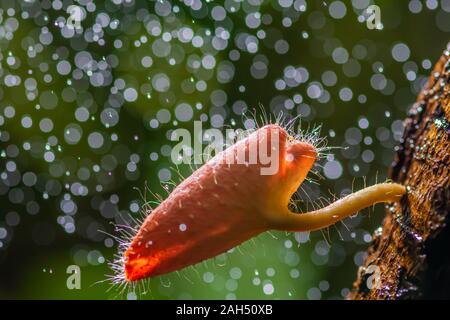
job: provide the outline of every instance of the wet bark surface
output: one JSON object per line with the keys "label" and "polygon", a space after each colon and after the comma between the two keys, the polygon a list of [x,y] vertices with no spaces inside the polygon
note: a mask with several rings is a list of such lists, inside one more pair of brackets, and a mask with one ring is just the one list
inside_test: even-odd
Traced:
{"label": "wet bark surface", "polygon": [[368,250],[368,257],[363,266],[359,268],[356,281],[348,299],[450,299],[450,132],[450,53],[447,49],[436,65],[426,87],[421,93],[410,111],[404,123],[405,131],[389,174],[392,180],[407,186],[408,193],[401,201],[386,208],[386,215],[381,228],[375,232],[373,241]]}

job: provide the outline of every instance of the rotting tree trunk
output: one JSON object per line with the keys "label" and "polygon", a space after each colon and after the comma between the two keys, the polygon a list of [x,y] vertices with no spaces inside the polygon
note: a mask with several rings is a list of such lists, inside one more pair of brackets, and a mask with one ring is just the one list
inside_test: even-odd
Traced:
{"label": "rotting tree trunk", "polygon": [[368,250],[368,257],[363,266],[359,268],[353,291],[349,294],[348,299],[450,299],[450,134],[450,54],[447,50],[436,65],[426,87],[419,96],[417,101],[411,109],[404,123],[405,129],[404,136],[389,174],[392,180],[407,186],[408,193],[399,203],[387,208],[385,219],[379,232],[375,232],[374,239]]}

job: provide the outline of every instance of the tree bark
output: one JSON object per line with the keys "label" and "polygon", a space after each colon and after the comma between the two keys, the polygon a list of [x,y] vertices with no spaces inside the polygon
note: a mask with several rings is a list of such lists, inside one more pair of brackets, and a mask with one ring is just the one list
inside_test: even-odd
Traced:
{"label": "tree bark", "polygon": [[421,93],[404,121],[405,129],[404,135],[389,173],[391,180],[406,185],[408,193],[401,201],[386,208],[386,215],[381,228],[375,232],[373,241],[368,250],[368,256],[363,266],[359,268],[353,291],[349,294],[348,299],[450,299],[450,170],[450,54],[447,49],[436,65],[426,87]]}

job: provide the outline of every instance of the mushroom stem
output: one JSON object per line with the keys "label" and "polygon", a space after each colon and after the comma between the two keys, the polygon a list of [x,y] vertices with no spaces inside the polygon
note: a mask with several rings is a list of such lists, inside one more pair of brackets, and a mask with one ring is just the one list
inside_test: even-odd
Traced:
{"label": "mushroom stem", "polygon": [[400,184],[392,183],[381,183],[361,190],[351,194],[321,209],[301,214],[292,212],[287,209],[274,223],[274,229],[281,230],[298,232],[303,231],[312,231],[321,229],[329,226],[365,208],[381,202],[392,202],[399,201],[406,192],[406,188]]}

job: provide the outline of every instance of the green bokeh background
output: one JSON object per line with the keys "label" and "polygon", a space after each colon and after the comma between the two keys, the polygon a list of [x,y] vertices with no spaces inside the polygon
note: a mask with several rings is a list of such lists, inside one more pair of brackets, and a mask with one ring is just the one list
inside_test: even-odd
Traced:
{"label": "green bokeh background", "polygon": [[[173,67],[156,59],[150,70],[144,70],[139,60],[149,49],[149,45],[136,48],[132,43],[147,32],[141,22],[130,19],[141,8],[154,12],[155,2],[139,0],[128,6],[115,6],[111,1],[97,2],[96,12],[104,11],[123,22],[118,30],[105,31],[106,46],[89,43],[85,49],[98,58],[112,54],[117,56],[119,63],[112,71],[114,78],[123,78],[129,86],[137,87],[146,82],[153,69],[165,71],[171,80],[175,100],[191,103],[202,102],[207,114],[211,106],[210,93],[217,89],[225,90],[227,96],[225,124],[236,119],[236,127],[242,127],[242,118],[231,111],[232,102],[242,99],[251,107],[263,106],[269,112],[273,96],[284,94],[289,97],[299,92],[312,111],[303,121],[307,124],[322,124],[322,136],[328,136],[329,146],[345,146],[345,133],[348,128],[357,127],[360,117],[366,117],[371,125],[362,134],[373,138],[373,145],[360,147],[374,151],[375,160],[368,165],[362,163],[360,153],[353,159],[346,158],[344,150],[334,152],[344,168],[340,179],[324,179],[320,181],[320,193],[326,197],[331,192],[340,196],[342,191],[363,186],[365,175],[368,184],[385,179],[397,142],[391,133],[386,141],[377,140],[377,129],[383,127],[390,130],[394,121],[403,119],[431,70],[422,66],[422,60],[429,59],[434,65],[449,41],[448,13],[449,1],[438,2],[437,9],[429,9],[423,0],[421,13],[414,14],[408,8],[409,1],[374,1],[381,9],[383,30],[369,30],[364,23],[358,22],[351,1],[344,1],[348,11],[343,19],[333,19],[328,11],[333,1],[307,1],[307,9],[289,28],[281,27],[282,18],[289,15],[289,10],[281,10],[276,1],[264,1],[259,9],[262,15],[269,14],[274,18],[271,26],[289,43],[289,50],[285,55],[261,45],[258,53],[266,56],[269,62],[268,75],[262,80],[253,79],[249,71],[255,54],[243,53],[238,61],[234,61],[235,75],[229,83],[209,82],[206,92],[183,94],[179,83],[191,76],[182,63]],[[320,298],[342,299],[351,286],[356,274],[355,254],[365,249],[368,244],[351,238],[350,233],[355,231],[357,238],[366,233],[370,234],[381,224],[383,207],[378,205],[373,212],[348,221],[349,230],[339,225],[344,241],[336,229],[330,228],[329,233],[313,232],[309,242],[298,244],[294,235],[277,232],[263,235],[231,252],[193,268],[151,280],[146,288],[140,288],[138,298],[149,299],[170,299],[187,298],[219,299],[234,297],[241,299],[305,299],[319,297],[314,292],[321,291]],[[8,237],[0,249],[0,298],[33,299],[104,299],[127,298],[128,289],[121,293],[102,281],[111,272],[106,263],[81,265],[82,290],[69,290],[66,286],[66,268],[76,262],[76,254],[98,250],[107,261],[112,259],[118,247],[106,248],[103,241],[94,241],[81,234],[83,216],[95,220],[109,233],[114,233],[111,223],[90,206],[92,188],[88,197],[77,197],[76,232],[68,235],[55,221],[61,213],[58,204],[63,194],[45,200],[37,190],[32,196],[41,207],[37,215],[28,214],[24,204],[11,203],[7,188],[0,196],[0,227],[5,225],[6,214],[12,210],[20,214],[20,225],[8,229]],[[43,117],[50,117],[54,123],[53,134],[59,138],[62,150],[56,153],[59,160],[70,156],[99,163],[103,154],[92,150],[86,142],[87,133],[96,130],[119,135],[118,142],[140,155],[139,176],[133,181],[117,169],[100,194],[106,198],[113,194],[120,195],[119,208],[126,211],[130,202],[141,197],[134,188],[143,189],[145,182],[153,192],[164,194],[158,176],[159,169],[171,166],[169,158],[160,156],[158,161],[149,160],[149,155],[168,143],[166,132],[174,127],[172,123],[164,124],[155,129],[149,127],[148,123],[162,106],[163,95],[155,92],[150,99],[140,93],[137,101],[124,103],[120,110],[120,121],[114,128],[105,128],[98,117],[110,92],[110,86],[77,88],[78,92],[88,92],[93,98],[96,111],[92,113],[94,119],[82,124],[84,135],[80,143],[72,146],[64,143],[63,132],[66,125],[73,122],[77,101],[66,103],[60,98],[57,108],[51,110],[35,109],[36,102],[27,99],[23,85],[8,87],[0,81],[0,115],[6,106],[13,105],[17,115],[0,126],[0,132],[9,132],[9,139],[0,141],[0,153],[12,143],[20,147],[20,156],[15,159],[21,171],[48,172],[48,164],[40,157],[32,157],[21,148],[23,142],[33,136],[44,136],[36,123]],[[22,49],[22,38],[36,34],[44,23],[41,16],[34,19],[19,19],[20,25],[12,40],[0,39],[2,78],[9,72],[5,60],[10,51],[23,62],[13,73],[25,80],[28,71],[26,51]],[[49,26],[54,36],[53,42],[37,57],[37,61],[50,63],[53,79],[49,84],[38,80],[40,90],[52,90],[60,95],[70,77],[56,74],[52,54],[60,47],[67,47],[67,60],[72,62],[76,53],[69,39],[63,38],[56,27]],[[341,65],[335,63],[329,53],[334,47],[343,46],[350,54],[356,44],[364,44],[368,50],[367,57],[360,60],[361,72],[355,77],[346,76]],[[304,66],[309,72],[308,82],[281,93],[274,86],[274,81],[283,76],[283,70],[287,65]],[[307,96],[307,83],[321,80],[321,74],[332,69],[338,76],[337,85],[327,88],[332,98],[323,104]],[[405,64],[394,60],[391,53],[392,47],[399,42],[407,44],[410,50],[409,60],[417,64],[417,80],[409,81],[405,74]],[[211,17],[197,18],[180,2],[183,13],[176,17],[194,28],[214,29],[216,23]],[[371,87],[370,80],[380,62],[383,66],[383,74],[395,84],[395,91],[386,94]],[[249,31],[245,26],[245,13],[243,9],[232,15],[231,39],[240,29],[253,33],[268,26]],[[323,244],[325,238],[331,243],[330,255],[340,256],[338,265],[327,262],[317,254],[317,242]],[[54,234],[49,244],[39,245],[32,239],[36,229]],[[23,9],[23,1],[1,1],[5,21],[7,8],[15,7],[17,16]],[[350,102],[339,100],[339,89],[350,87],[355,95]],[[22,114],[30,114],[35,123],[30,129],[22,128],[20,121]],[[217,63],[226,59],[234,45],[231,40],[229,47],[215,55]],[[51,22],[59,16],[66,16],[64,12],[49,9],[44,11]],[[285,262],[286,255],[298,255],[298,263],[292,267]],[[237,280],[231,279],[230,269],[238,267],[243,275]],[[274,294],[264,294],[263,285],[268,281],[274,285]],[[202,277],[207,271],[215,275],[213,283],[206,283]],[[120,38],[125,46],[117,50],[111,43]],[[359,173],[350,170],[355,163],[366,169]],[[203,4],[210,9],[223,1],[211,1]],[[300,273],[299,278],[292,278],[289,273],[295,267]],[[4,171],[7,160],[4,156],[0,160],[0,172]],[[367,97],[367,103],[358,103],[357,98],[361,93]],[[91,14],[82,25],[90,25],[95,14]],[[192,129],[192,121],[177,125]],[[322,19],[326,22],[315,29],[313,25]],[[292,249],[284,246],[286,239],[293,243]],[[263,284],[251,283],[257,275]],[[181,172],[186,175],[190,169],[182,166]],[[275,271],[274,275],[266,274],[269,267]],[[239,85],[245,85],[245,92],[239,92]],[[310,36],[306,39],[301,35],[305,30]],[[298,113],[295,107],[288,114],[294,115]],[[60,181],[74,181],[69,176]],[[165,108],[173,111],[175,104]],[[195,111],[194,119],[201,113]]]}

